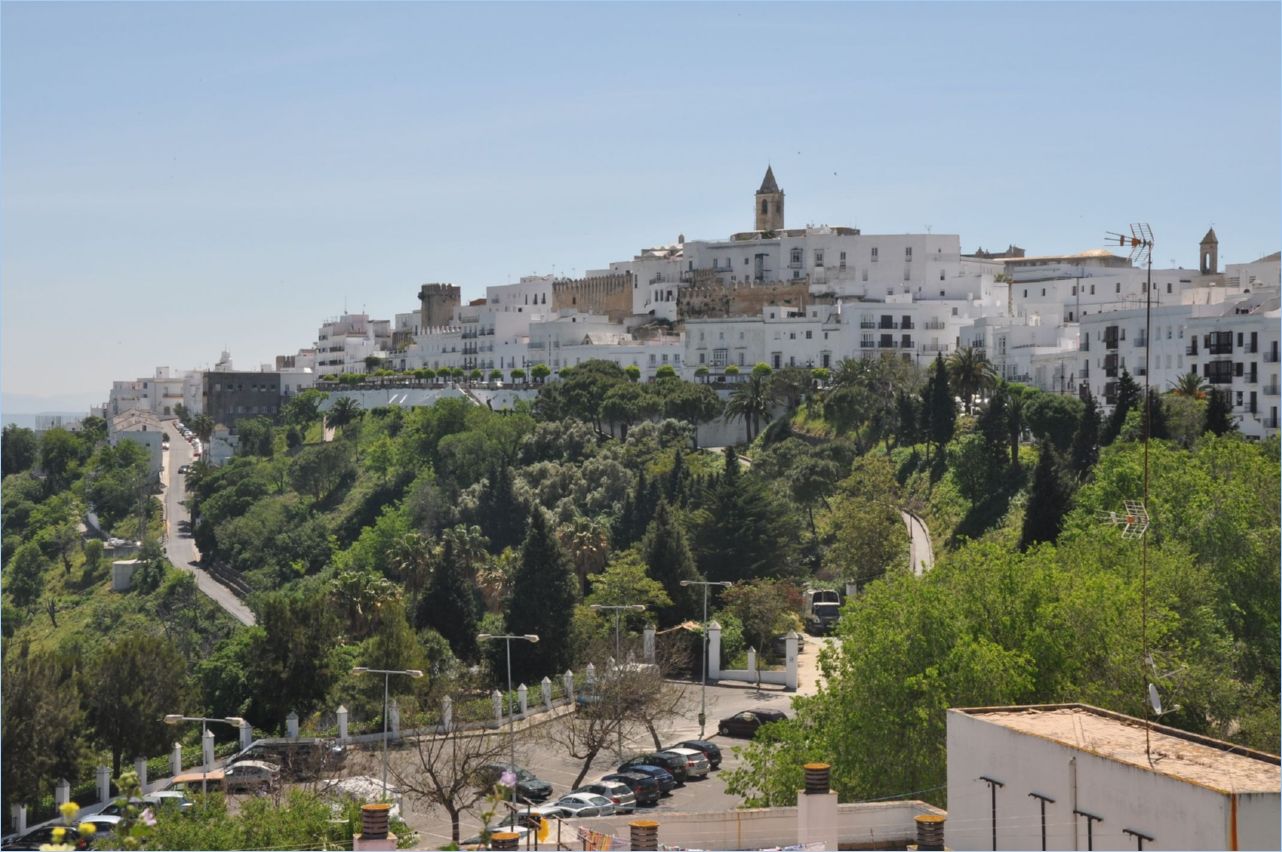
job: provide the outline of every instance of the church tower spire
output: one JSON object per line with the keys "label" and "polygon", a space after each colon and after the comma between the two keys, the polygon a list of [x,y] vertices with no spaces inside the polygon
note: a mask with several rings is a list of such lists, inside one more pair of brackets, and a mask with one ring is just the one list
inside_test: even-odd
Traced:
{"label": "church tower spire", "polygon": [[784,193],[779,188],[769,164],[760,188],[755,194],[755,231],[778,231],[784,229]]}

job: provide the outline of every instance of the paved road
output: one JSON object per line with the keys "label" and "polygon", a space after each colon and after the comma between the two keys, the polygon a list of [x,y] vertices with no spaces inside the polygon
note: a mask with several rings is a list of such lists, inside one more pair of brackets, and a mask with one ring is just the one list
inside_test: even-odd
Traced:
{"label": "paved road", "polygon": [[908,528],[910,536],[910,557],[912,570],[916,576],[921,576],[933,566],[933,550],[928,530],[920,518],[907,512],[900,511],[903,519]]}
{"label": "paved road", "polygon": [[199,567],[199,553],[189,531],[190,514],[183,502],[186,498],[186,476],[177,473],[178,468],[193,461],[192,448],[176,429],[174,422],[168,422],[164,427],[169,437],[170,451],[162,456],[161,478],[166,519],[165,542],[166,552],[171,564],[194,575],[199,589],[245,626],[256,623],[252,611],[228,589]]}

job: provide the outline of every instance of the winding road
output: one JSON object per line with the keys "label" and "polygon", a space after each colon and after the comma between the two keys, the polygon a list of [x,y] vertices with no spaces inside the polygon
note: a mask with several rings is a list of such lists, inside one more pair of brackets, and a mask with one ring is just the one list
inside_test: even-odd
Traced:
{"label": "winding road", "polygon": [[929,533],[923,521],[914,514],[901,510],[901,515],[908,528],[910,536],[910,563],[914,574],[919,577],[933,566],[933,549]]}
{"label": "winding road", "polygon": [[174,421],[169,421],[164,426],[171,449],[162,455],[161,479],[165,511],[165,552],[172,565],[195,576],[199,590],[214,601],[240,623],[250,627],[256,623],[252,612],[230,589],[218,582],[206,571],[199,567],[200,556],[190,532],[190,514],[184,502],[186,495],[186,477],[176,472],[179,468],[193,462],[192,448],[178,432]]}

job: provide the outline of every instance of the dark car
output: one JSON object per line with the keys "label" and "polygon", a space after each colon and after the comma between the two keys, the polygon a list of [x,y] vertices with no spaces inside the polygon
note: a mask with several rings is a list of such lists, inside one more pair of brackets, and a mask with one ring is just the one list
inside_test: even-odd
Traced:
{"label": "dark car", "polygon": [[78,832],[74,827],[57,824],[48,824],[34,829],[21,836],[11,839],[3,844],[0,849],[7,850],[39,850],[42,845],[53,844],[53,831],[58,828],[66,829],[62,842],[67,845],[73,846],[77,849],[87,848],[87,842],[82,842]]}
{"label": "dark car", "polygon": [[688,777],[686,760],[676,754],[656,753],[643,754],[635,757],[620,766],[618,772],[628,771],[634,765],[643,764],[662,767],[671,773],[678,786],[684,785]]}
{"label": "dark car", "polygon": [[623,773],[610,774],[602,777],[601,781],[613,781],[625,784],[632,790],[638,806],[657,804],[662,794],[661,787],[657,778],[638,772],[630,771]]}
{"label": "dark car", "polygon": [[782,711],[762,708],[758,708],[741,712],[721,720],[718,724],[718,730],[721,735],[752,738],[763,725],[787,719],[786,715]]}
{"label": "dark car", "polygon": [[341,767],[345,759],[345,748],[335,741],[319,738],[304,737],[300,738],[269,738],[257,740],[227,760],[227,766],[247,760],[262,761],[279,766],[284,777],[293,780],[314,780]]}
{"label": "dark car", "polygon": [[642,774],[652,778],[658,782],[662,795],[669,795],[676,785],[676,781],[672,774],[664,767],[648,764],[640,763],[628,765],[626,769],[621,770],[621,774],[636,773]]}
{"label": "dark car", "polygon": [[493,764],[481,767],[477,774],[478,783],[482,786],[489,787],[499,783],[503,772],[513,771],[517,780],[517,796],[520,800],[536,803],[544,801],[550,797],[553,787],[547,782],[538,778],[527,770],[518,767],[514,768],[507,765]]}
{"label": "dark car", "polygon": [[693,749],[704,753],[709,762],[711,769],[715,770],[718,769],[722,761],[722,756],[721,751],[717,745],[707,740],[695,740],[688,740],[677,743],[674,747],[679,747]]}

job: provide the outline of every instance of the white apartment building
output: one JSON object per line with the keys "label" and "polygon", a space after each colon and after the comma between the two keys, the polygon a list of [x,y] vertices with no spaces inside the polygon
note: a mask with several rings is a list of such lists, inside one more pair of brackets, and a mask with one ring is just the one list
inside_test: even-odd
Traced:
{"label": "white apartment building", "polygon": [[372,320],[366,313],[342,315],[324,322],[319,329],[315,348],[317,353],[315,368],[318,375],[328,375],[354,372],[361,373],[366,371],[365,359],[373,354],[387,359],[392,343],[391,323],[387,320]]}
{"label": "white apartment building", "polygon": [[132,410],[148,411],[159,416],[174,416],[177,404],[187,405],[188,389],[194,375],[198,378],[198,374],[190,370],[180,374],[168,367],[157,367],[152,376],[139,378],[135,380],[115,381],[109,393],[109,401],[105,407],[108,418]]}
{"label": "white apartment building", "polygon": [[1279,849],[1280,792],[1279,757],[1155,724],[1146,736],[1144,720],[1078,704],[948,710],[947,717],[947,770],[948,816],[945,831],[945,847],[960,850],[1222,849],[1271,850]]}

